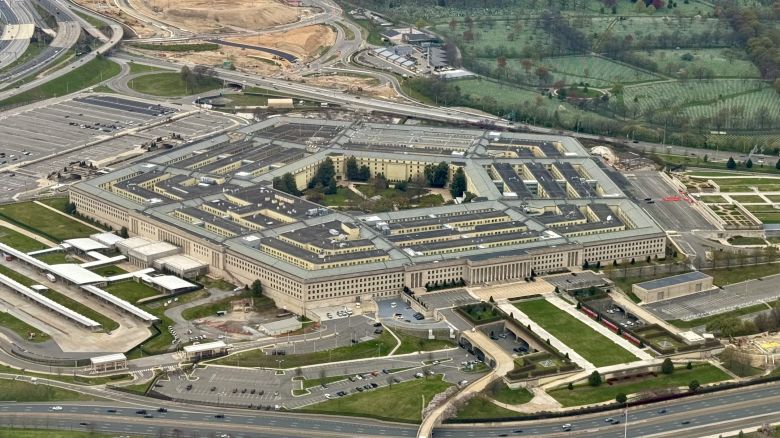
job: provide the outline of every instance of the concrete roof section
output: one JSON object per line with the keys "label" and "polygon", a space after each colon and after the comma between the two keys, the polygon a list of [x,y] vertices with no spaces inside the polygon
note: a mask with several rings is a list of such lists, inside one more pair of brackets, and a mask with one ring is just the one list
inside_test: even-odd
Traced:
{"label": "concrete roof section", "polygon": [[677,285],[693,281],[703,280],[712,277],[699,271],[693,271],[691,272],[672,276],[648,281],[646,282],[636,284],[636,286],[646,290],[650,290]]}

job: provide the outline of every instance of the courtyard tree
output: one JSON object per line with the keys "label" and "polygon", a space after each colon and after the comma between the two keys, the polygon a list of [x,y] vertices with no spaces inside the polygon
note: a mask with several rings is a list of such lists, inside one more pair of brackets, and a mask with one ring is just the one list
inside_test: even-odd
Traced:
{"label": "courtyard tree", "polygon": [[250,289],[254,297],[258,297],[262,296],[263,289],[262,284],[259,280],[254,280],[252,284],[251,285]]}
{"label": "courtyard tree", "polygon": [[425,178],[431,187],[440,188],[445,186],[449,178],[449,165],[445,162],[441,162],[436,165],[426,165],[424,172]]}
{"label": "courtyard tree", "polygon": [[453,197],[461,197],[467,189],[467,182],[465,174],[463,168],[458,168],[453,177],[450,187],[450,191]]}

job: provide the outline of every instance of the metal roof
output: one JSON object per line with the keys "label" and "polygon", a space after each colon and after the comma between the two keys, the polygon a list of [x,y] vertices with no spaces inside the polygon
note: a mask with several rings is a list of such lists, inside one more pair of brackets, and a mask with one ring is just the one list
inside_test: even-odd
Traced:
{"label": "metal roof", "polygon": [[687,273],[681,274],[663,278],[652,280],[637,284],[637,286],[643,289],[648,290],[656,289],[699,280],[703,280],[712,277],[699,271],[694,271]]}

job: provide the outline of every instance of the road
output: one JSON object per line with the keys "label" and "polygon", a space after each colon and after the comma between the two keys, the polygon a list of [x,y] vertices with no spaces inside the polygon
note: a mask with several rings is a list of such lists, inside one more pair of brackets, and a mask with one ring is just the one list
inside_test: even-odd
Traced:
{"label": "road", "polygon": [[[231,437],[286,436],[329,437],[357,436],[366,437],[415,437],[418,429],[413,425],[383,422],[376,420],[305,414],[286,413],[189,406],[128,396],[125,402],[115,403],[60,403],[62,411],[53,411],[50,403],[16,403],[0,404],[0,422],[4,425],[29,426],[129,434],[156,435],[161,431],[172,435],[174,429],[207,437],[209,433],[229,433]],[[629,410],[627,430],[622,411],[556,419],[494,424],[461,425],[450,424],[435,429],[432,437],[448,437],[457,438],[503,436],[562,436],[595,437],[649,436],[658,437],[700,437],[732,430],[754,428],[765,422],[780,422],[780,395],[774,385],[764,385],[716,394],[705,395]],[[134,412],[140,407],[148,409],[155,418],[144,418]],[[609,425],[604,421],[607,416],[621,420],[620,425]],[[564,422],[572,424],[572,432],[563,434],[561,426]],[[167,413],[154,412],[160,405],[169,408]],[[224,420],[213,417],[217,412],[225,414]],[[117,412],[107,413],[112,405]],[[665,408],[666,414],[657,413]],[[80,422],[90,423],[83,427]]]}
{"label": "road", "polygon": [[29,26],[32,26],[34,22],[34,17],[27,8],[24,3],[11,0],[0,0],[0,16],[6,24],[3,29],[2,39],[0,42],[0,70],[12,63],[26,51],[30,43],[30,37],[26,35],[29,31]]}

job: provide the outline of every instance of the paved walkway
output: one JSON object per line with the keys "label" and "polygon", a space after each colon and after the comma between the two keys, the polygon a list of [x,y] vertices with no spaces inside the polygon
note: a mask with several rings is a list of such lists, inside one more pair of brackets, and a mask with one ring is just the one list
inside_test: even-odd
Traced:
{"label": "paved walkway", "polygon": [[619,346],[630,352],[642,360],[648,360],[653,358],[653,356],[612,331],[602,324],[592,319],[585,314],[579,311],[574,307],[557,296],[546,296],[547,301],[584,323],[597,332],[601,334]]}
{"label": "paved walkway", "polygon": [[568,354],[570,360],[585,370],[592,370],[597,367],[580,355],[574,350],[559,340],[540,326],[517,308],[505,300],[497,302],[499,307],[508,314],[512,314],[519,323],[526,327],[530,326],[532,331],[544,339],[549,339],[551,346],[555,348],[563,354]]}
{"label": "paved walkway", "polygon": [[684,331],[669,323],[656,315],[644,307],[635,303],[623,294],[615,291],[612,291],[609,295],[613,302],[639,317],[641,319],[649,323],[654,323],[671,332],[672,333],[677,334]]}

